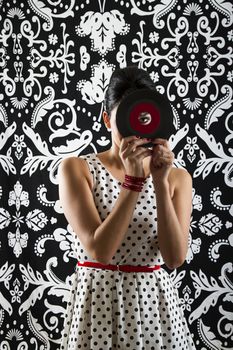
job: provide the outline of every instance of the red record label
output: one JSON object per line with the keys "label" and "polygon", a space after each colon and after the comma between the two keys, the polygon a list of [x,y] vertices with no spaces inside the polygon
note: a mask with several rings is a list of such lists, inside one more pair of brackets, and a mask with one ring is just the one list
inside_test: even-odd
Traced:
{"label": "red record label", "polygon": [[[154,104],[146,102],[147,103],[139,103],[134,106],[130,112],[129,119],[130,126],[134,131],[142,133],[146,133],[150,134],[154,132],[159,126],[160,122],[160,112],[159,110]],[[148,115],[149,120],[148,123],[143,123],[142,119],[144,118],[143,115]]]}

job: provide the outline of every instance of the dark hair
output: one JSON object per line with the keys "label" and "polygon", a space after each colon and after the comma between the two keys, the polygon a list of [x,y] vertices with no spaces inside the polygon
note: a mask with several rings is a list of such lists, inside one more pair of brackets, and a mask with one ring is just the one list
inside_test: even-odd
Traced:
{"label": "dark hair", "polygon": [[119,68],[114,71],[111,76],[108,87],[105,94],[104,103],[104,108],[106,112],[110,115],[111,111],[115,108],[122,99],[124,97],[130,93],[138,89],[146,88],[155,90],[155,85],[150,76],[148,72],[144,70],[132,65],[121,69]]}

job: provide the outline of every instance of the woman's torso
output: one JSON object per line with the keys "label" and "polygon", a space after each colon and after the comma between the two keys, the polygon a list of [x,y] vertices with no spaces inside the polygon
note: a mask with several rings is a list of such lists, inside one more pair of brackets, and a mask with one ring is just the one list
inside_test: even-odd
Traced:
{"label": "woman's torso", "polygon": [[[164,262],[161,255],[158,244],[157,231],[157,218],[156,197],[151,176],[146,179],[143,190],[139,195],[132,219],[124,238],[120,246],[111,260],[110,264],[148,265],[162,265]],[[95,153],[86,155],[79,157],[86,160],[93,179],[93,198],[97,209],[101,219],[104,220],[112,210],[120,192],[121,188],[121,182],[114,178],[101,162]],[[75,233],[74,234],[74,243],[76,256],[79,261],[95,261],[89,254]]]}

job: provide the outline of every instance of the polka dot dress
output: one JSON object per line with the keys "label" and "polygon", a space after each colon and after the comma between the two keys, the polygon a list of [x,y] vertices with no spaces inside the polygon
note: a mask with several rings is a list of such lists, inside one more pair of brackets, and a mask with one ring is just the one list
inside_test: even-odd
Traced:
{"label": "polka dot dress", "polygon": [[[179,305],[178,292],[171,282],[169,274],[162,268],[151,272],[126,272],[105,270],[83,267],[77,267],[73,277],[73,282],[66,311],[62,336],[61,350],[110,350],[114,349],[147,350],[175,349],[180,350],[196,350],[182,311]],[[156,210],[156,199],[151,178],[147,178],[143,191],[139,195],[138,200],[131,223],[123,241],[110,263],[111,264],[146,265],[164,264],[158,245],[156,230],[157,225]],[[82,157],[87,161],[94,180],[93,197],[100,216],[103,221],[112,210],[121,189],[121,185],[104,167],[95,154],[90,154]],[[78,261],[95,261],[88,253],[76,235],[74,239],[76,256]]]}

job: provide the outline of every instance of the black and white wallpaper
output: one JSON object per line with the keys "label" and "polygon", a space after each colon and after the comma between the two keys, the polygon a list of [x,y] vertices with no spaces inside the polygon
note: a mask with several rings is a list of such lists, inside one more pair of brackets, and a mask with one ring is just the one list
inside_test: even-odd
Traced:
{"label": "black and white wallpaper", "polygon": [[110,148],[110,134],[102,122],[103,98],[111,75],[115,68],[134,64],[148,71],[159,92],[168,96],[173,109],[175,132],[169,140],[176,157],[175,166],[186,168],[193,175],[193,210],[190,226],[189,248],[185,265],[169,273],[179,292],[181,304],[186,316],[198,350],[233,350],[233,228],[232,224],[233,208],[232,200],[233,174],[233,111],[232,107],[233,57],[233,5],[231,0],[84,0],[0,0],[0,350],[28,350],[59,349],[66,305],[69,296],[76,259],[73,249],[73,233],[64,216],[58,201],[57,168],[63,158],[93,152],[100,152]]}

